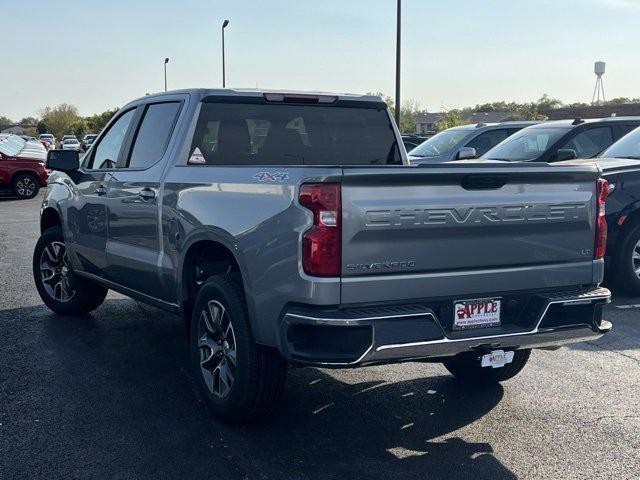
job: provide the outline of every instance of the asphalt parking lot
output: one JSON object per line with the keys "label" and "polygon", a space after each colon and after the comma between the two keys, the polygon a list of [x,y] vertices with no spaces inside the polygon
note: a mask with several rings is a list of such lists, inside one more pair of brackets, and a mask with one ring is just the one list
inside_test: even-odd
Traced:
{"label": "asphalt parking lot", "polygon": [[351,370],[291,369],[281,416],[266,423],[236,427],[222,425],[209,415],[197,393],[189,367],[187,346],[179,319],[114,293],[93,315],[82,318],[56,317],[42,305],[31,279],[31,254],[37,238],[40,197],[26,202],[0,197],[0,479],[59,478],[140,479],[144,478],[315,479],[392,478],[396,479],[459,478],[640,478],[640,298],[616,297],[605,316],[614,323],[614,331],[599,341],[572,346],[554,352],[536,351],[526,369],[514,379],[492,390],[471,390],[458,384],[442,366],[416,363]]}

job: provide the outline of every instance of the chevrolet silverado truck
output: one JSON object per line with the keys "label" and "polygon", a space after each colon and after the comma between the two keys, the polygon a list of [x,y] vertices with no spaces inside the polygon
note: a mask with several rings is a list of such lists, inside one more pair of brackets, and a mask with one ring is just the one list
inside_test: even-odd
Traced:
{"label": "chevrolet silverado truck", "polygon": [[603,209],[608,186],[596,164],[559,165],[488,162],[409,166],[397,127],[380,97],[267,91],[193,89],[146,96],[123,106],[81,159],[76,151],[50,150],[47,165],[53,172],[42,204],[39,239],[33,257],[34,280],[43,302],[58,315],[82,315],[100,307],[109,289],[182,316],[189,339],[195,379],[213,412],[225,421],[246,421],[274,414],[283,393],[288,365],[342,368],[407,361],[440,362],[459,380],[491,384],[512,378],[527,364],[532,348],[555,349],[562,344],[599,338],[612,327],[602,316],[603,307],[610,299],[610,291],[600,287],[607,228]]}

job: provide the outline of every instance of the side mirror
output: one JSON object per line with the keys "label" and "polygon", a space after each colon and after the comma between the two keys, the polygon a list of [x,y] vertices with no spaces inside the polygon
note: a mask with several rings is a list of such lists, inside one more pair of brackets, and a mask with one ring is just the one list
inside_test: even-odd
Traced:
{"label": "side mirror", "polygon": [[74,171],[79,169],[79,152],[75,150],[50,150],[47,154],[46,167],[52,170],[55,170],[67,172]]}
{"label": "side mirror", "polygon": [[477,157],[477,153],[475,148],[469,147],[462,147],[458,152],[456,158],[459,160],[469,159],[473,159]]}
{"label": "side mirror", "polygon": [[577,152],[573,149],[559,149],[557,152],[557,161],[570,160],[577,159],[578,157]]}

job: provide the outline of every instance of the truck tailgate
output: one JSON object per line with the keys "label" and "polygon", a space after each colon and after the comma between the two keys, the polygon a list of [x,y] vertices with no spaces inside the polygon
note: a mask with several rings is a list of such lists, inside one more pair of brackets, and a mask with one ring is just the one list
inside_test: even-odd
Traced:
{"label": "truck tailgate", "polygon": [[344,168],[342,186],[342,303],[353,303],[470,295],[508,291],[594,284],[593,253],[595,229],[596,181],[600,172],[595,164],[564,165],[496,163],[461,163],[414,167]]}

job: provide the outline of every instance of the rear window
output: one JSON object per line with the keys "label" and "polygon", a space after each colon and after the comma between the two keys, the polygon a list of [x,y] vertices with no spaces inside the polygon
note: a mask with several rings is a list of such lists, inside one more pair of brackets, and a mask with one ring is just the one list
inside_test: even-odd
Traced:
{"label": "rear window", "polygon": [[397,142],[386,109],[312,105],[203,103],[192,143],[189,163],[215,165],[375,165],[402,164]]}

